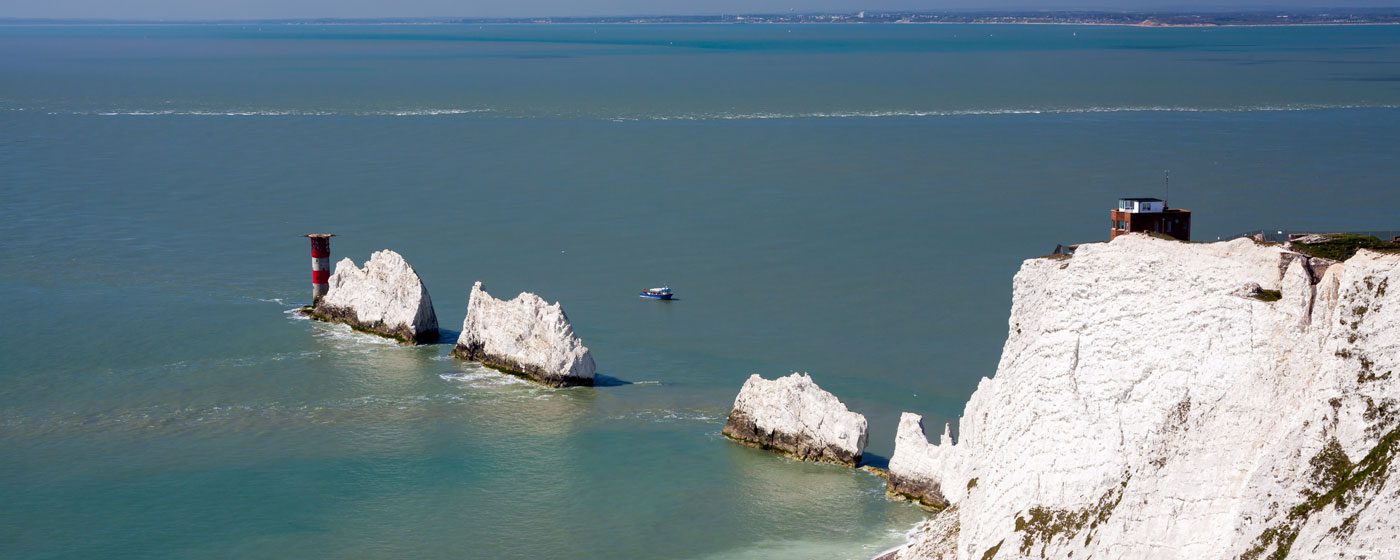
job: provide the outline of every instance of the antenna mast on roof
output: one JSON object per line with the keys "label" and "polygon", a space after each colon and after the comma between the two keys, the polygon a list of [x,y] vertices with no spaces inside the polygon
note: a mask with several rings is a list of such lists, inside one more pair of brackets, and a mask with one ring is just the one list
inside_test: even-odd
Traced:
{"label": "antenna mast on roof", "polygon": [[1165,169],[1164,174],[1164,180],[1165,190],[1163,208],[1165,211],[1169,206],[1170,180],[1170,171]]}

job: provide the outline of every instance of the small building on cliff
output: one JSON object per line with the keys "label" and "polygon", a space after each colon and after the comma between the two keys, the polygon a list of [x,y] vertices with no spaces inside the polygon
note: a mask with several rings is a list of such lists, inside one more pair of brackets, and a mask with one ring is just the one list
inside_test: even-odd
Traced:
{"label": "small building on cliff", "polygon": [[1161,234],[1185,241],[1190,241],[1191,215],[1190,210],[1182,209],[1168,208],[1164,200],[1153,198],[1121,198],[1116,209],[1110,210],[1110,239],[1130,232],[1153,233]]}

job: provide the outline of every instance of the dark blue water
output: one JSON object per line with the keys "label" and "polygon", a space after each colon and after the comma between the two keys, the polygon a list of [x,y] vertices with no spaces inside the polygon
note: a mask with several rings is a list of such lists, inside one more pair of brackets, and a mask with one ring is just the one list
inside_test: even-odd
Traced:
{"label": "dark blue water", "polygon": [[[1398,229],[1393,204],[1400,190],[1400,27],[1156,29],[1048,26],[812,26],[0,26],[0,352],[0,543],[8,556],[27,558],[381,557],[570,558],[861,558],[894,542],[923,512],[885,499],[878,478],[840,468],[799,464],[725,442],[717,432],[744,377],[805,371],[871,420],[871,454],[888,457],[899,411],[922,412],[932,427],[956,416],[979,378],[993,374],[1006,327],[1011,277],[1022,259],[1106,235],[1106,211],[1118,197],[1162,195],[1162,170],[1172,170],[1171,204],[1194,209],[1198,240],[1269,228]],[[614,387],[540,390],[447,357],[447,345],[408,349],[283,313],[309,297],[305,232],[334,231],[333,256],[362,260],[381,247],[401,251],[425,279],[444,327],[459,326],[473,280],[504,297],[528,289],[563,304]],[[638,300],[637,289],[669,281],[681,298],[671,304]]]}

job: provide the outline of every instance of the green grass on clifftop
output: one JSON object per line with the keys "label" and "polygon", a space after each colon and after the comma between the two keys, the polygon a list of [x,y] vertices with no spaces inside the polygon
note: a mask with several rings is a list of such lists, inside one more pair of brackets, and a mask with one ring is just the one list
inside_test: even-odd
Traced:
{"label": "green grass on clifftop", "polygon": [[1330,236],[1324,241],[1316,243],[1303,243],[1295,242],[1290,246],[1293,250],[1311,257],[1317,257],[1340,261],[1348,260],[1361,248],[1388,251],[1400,251],[1400,243],[1382,240],[1377,237],[1353,234],[1336,234]]}

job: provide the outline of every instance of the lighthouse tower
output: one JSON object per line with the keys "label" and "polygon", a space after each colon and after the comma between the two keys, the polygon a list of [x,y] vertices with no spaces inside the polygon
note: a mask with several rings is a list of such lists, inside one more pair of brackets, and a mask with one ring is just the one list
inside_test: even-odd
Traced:
{"label": "lighthouse tower", "polygon": [[331,273],[329,260],[330,254],[330,239],[334,234],[317,233],[304,235],[310,239],[312,266],[312,306],[316,305],[321,297],[329,291],[328,280]]}

